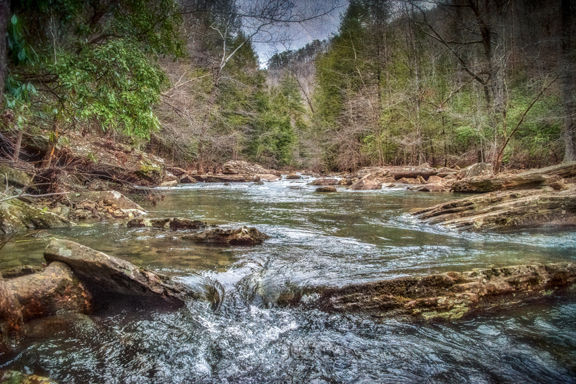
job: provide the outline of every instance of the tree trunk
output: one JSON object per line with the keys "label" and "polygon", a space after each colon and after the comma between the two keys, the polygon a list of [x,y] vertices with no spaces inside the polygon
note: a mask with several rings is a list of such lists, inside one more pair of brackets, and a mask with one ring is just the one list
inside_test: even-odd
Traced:
{"label": "tree trunk", "polygon": [[21,130],[19,130],[14,150],[13,157],[13,162],[14,164],[18,164],[20,155],[21,147],[23,136],[23,131]]}
{"label": "tree trunk", "polygon": [[0,105],[3,104],[4,97],[5,79],[7,71],[7,39],[6,37],[8,24],[10,17],[10,0],[0,0]]}
{"label": "tree trunk", "polygon": [[576,94],[576,48],[573,42],[573,35],[576,31],[573,25],[573,18],[576,7],[572,0],[561,0],[561,46],[560,75],[565,116],[564,123],[563,137],[565,144],[565,150],[564,161],[572,161],[576,160]]}

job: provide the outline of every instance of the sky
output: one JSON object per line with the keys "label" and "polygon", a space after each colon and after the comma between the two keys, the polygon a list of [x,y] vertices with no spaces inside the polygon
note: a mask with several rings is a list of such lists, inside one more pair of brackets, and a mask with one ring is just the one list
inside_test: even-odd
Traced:
{"label": "sky", "polygon": [[[290,2],[293,6],[290,11],[295,19],[307,18],[313,15],[322,15],[322,16],[306,21],[298,23],[279,24],[263,28],[261,32],[254,36],[253,43],[254,48],[259,57],[261,67],[265,67],[268,60],[273,54],[287,50],[294,50],[302,47],[316,39],[321,40],[328,38],[337,32],[342,15],[345,11],[349,0],[291,0]],[[251,25],[245,26],[248,31],[255,30],[262,21],[253,20]],[[255,4],[258,0],[245,0],[249,3]]]}

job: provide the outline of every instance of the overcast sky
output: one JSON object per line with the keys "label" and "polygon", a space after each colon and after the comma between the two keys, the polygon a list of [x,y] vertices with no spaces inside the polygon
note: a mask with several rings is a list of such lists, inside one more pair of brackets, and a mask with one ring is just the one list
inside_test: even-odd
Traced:
{"label": "overcast sky", "polygon": [[[314,15],[326,14],[320,17],[300,23],[293,23],[281,25],[277,25],[267,28],[262,32],[255,36],[253,42],[254,47],[259,57],[261,65],[265,66],[268,60],[274,53],[301,48],[308,43],[316,39],[321,40],[325,39],[337,32],[342,15],[345,11],[349,0],[292,0],[293,5],[292,14],[300,19]],[[250,30],[250,26],[246,29]]]}

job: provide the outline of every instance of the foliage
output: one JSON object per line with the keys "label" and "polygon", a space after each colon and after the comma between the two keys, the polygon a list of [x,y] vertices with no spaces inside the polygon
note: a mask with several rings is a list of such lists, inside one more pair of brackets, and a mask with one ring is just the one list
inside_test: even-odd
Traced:
{"label": "foliage", "polygon": [[111,130],[119,131],[129,136],[138,137],[148,137],[150,132],[159,128],[158,120],[151,107],[158,101],[161,90],[166,83],[165,76],[158,66],[150,62],[145,53],[132,43],[122,40],[108,42],[74,55],[62,55],[57,63],[50,68],[58,77],[58,85],[61,89],[60,104],[64,110],[69,121],[84,123],[95,121],[104,131]]}

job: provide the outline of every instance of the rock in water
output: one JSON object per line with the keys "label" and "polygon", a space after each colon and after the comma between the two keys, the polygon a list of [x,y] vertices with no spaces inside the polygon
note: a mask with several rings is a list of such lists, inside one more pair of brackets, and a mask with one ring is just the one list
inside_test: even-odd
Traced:
{"label": "rock in water", "polygon": [[320,187],[316,188],[315,192],[322,193],[330,193],[337,192],[337,188],[332,186],[322,186],[324,187]]}
{"label": "rock in water", "polygon": [[[474,312],[511,307],[529,299],[545,297],[555,291],[573,286],[576,282],[576,263],[560,263],[544,265],[526,265],[494,268],[464,272],[452,272],[415,277],[406,277],[370,283],[346,286],[341,288],[311,289],[309,293],[319,294],[319,298],[313,301],[305,300],[308,304],[326,311],[366,313],[380,317],[385,316],[408,316],[429,320],[436,319],[455,320]],[[300,302],[302,296],[292,296],[289,301],[281,304],[292,304]]]}
{"label": "rock in water", "polygon": [[182,236],[182,239],[202,243],[208,243],[226,245],[256,245],[261,244],[264,240],[269,238],[268,236],[259,231],[255,228],[242,226],[244,227],[239,228],[225,229],[219,228],[211,229],[197,233],[187,234]]}
{"label": "rock in water", "polygon": [[140,268],[127,261],[114,257],[68,240],[52,239],[45,250],[44,257],[48,262],[59,261],[67,264],[87,287],[97,300],[100,295],[122,295],[159,301],[179,306],[183,304],[185,298],[189,293],[184,286],[170,281],[168,278]]}
{"label": "rock in water", "polygon": [[337,179],[333,178],[319,178],[321,179],[317,179],[311,182],[310,185],[317,186],[324,186],[333,185],[337,185],[341,182]]}
{"label": "rock in water", "polygon": [[68,312],[87,313],[91,310],[92,298],[84,285],[74,274],[69,266],[60,262],[51,262],[44,271],[4,281],[7,287],[19,304],[19,308],[23,320],[27,321],[36,318],[54,315]]}
{"label": "rock in water", "polygon": [[130,228],[146,228],[169,229],[173,231],[180,230],[198,230],[207,227],[207,223],[205,222],[186,218],[176,217],[171,218],[138,218],[130,220],[126,225]]}

